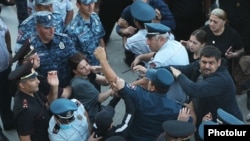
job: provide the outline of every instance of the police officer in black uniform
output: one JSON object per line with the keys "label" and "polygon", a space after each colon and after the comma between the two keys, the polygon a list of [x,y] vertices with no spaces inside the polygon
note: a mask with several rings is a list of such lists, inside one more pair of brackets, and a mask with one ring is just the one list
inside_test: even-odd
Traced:
{"label": "police officer in black uniform", "polygon": [[16,80],[18,86],[18,90],[15,96],[14,101],[14,105],[13,110],[16,123],[16,127],[20,140],[24,140],[26,139],[40,141],[49,141],[48,134],[48,127],[50,116],[48,109],[48,104],[57,98],[57,92],[59,83],[58,78],[56,72],[48,72],[48,81],[51,86],[51,93],[46,97],[40,92],[38,86],[40,82],[37,78],[37,74],[32,67],[34,66],[31,62],[27,62],[10,73],[9,78],[11,80]]}

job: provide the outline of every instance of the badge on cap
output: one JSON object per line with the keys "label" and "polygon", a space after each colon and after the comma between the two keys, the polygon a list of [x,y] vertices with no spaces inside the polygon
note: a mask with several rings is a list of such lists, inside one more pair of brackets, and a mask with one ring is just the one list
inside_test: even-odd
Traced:
{"label": "badge on cap", "polygon": [[66,48],[65,47],[64,43],[62,42],[59,43],[59,48],[62,49]]}
{"label": "badge on cap", "polygon": [[82,116],[79,114],[78,113],[77,118],[78,120],[82,120]]}
{"label": "badge on cap", "polygon": [[66,117],[71,117],[72,116],[71,111],[69,111],[66,113]]}

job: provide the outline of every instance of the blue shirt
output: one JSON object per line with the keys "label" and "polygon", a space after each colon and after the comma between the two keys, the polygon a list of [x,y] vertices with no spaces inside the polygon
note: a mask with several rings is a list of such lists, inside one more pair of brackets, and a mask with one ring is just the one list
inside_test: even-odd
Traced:
{"label": "blue shirt", "polygon": [[70,39],[66,34],[55,33],[53,39],[52,39],[50,47],[48,47],[43,43],[42,43],[40,39],[37,35],[32,37],[31,40],[31,45],[33,45],[37,52],[39,57],[40,57],[40,66],[36,71],[40,74],[45,77],[47,77],[47,74],[49,71],[56,70],[58,74],[59,82],[59,86],[62,87],[68,86],[71,78],[71,69],[68,63],[68,58],[72,56],[72,55],[76,53],[76,51],[73,45],[73,43]]}
{"label": "blue shirt", "polygon": [[[49,136],[50,141],[87,141],[89,136],[89,132],[88,125],[87,117],[84,115],[85,111],[85,109],[83,105],[81,104],[79,104],[77,109],[78,110],[74,111],[74,118],[75,118],[72,122],[68,123],[72,126],[70,128],[64,129],[60,128],[58,132],[59,133],[53,133],[54,129],[55,126],[57,122],[54,117],[54,116],[51,117],[49,122],[49,126],[48,130]],[[75,103],[78,101],[75,99],[70,99]]]}
{"label": "blue shirt", "polygon": [[90,20],[88,21],[87,21],[81,16],[79,12],[78,13],[74,19],[69,24],[66,28],[65,34],[66,32],[72,39],[75,44],[76,49],[81,52],[86,56],[88,60],[90,65],[99,65],[99,61],[95,58],[94,53],[95,49],[99,46],[100,39],[105,35],[105,31],[104,30],[101,22],[99,17],[96,13],[92,13],[90,16]]}
{"label": "blue shirt", "polygon": [[132,141],[152,141],[158,137],[163,131],[162,127],[162,123],[167,120],[176,120],[178,116],[179,112],[179,111],[182,107],[182,105],[173,100],[168,98],[166,94],[164,94],[148,91],[142,88],[143,87],[132,86],[129,84],[125,84],[125,87],[120,90],[119,93],[126,94],[130,97],[135,105],[136,110],[134,120],[131,126],[127,140]]}
{"label": "blue shirt", "polygon": [[0,19],[0,72],[1,72],[8,68],[9,64],[9,53],[7,49],[7,46],[5,40],[5,35],[8,30],[8,28],[4,22]]}
{"label": "blue shirt", "polygon": [[166,43],[161,47],[151,59],[148,63],[150,65],[147,67],[152,68],[156,68],[164,66],[173,65],[185,65],[189,64],[189,60],[187,51],[183,45],[179,42],[175,40],[172,40],[168,39]]}
{"label": "blue shirt", "polygon": [[[18,30],[18,35],[15,48],[15,52],[17,52],[25,42],[28,39],[35,35],[36,35],[37,31],[36,30],[36,24],[35,19],[36,13],[34,13],[26,19],[19,25]],[[64,22],[62,18],[61,14],[57,13],[53,13],[53,17],[55,24],[55,32],[60,33],[62,33],[64,28]]]}

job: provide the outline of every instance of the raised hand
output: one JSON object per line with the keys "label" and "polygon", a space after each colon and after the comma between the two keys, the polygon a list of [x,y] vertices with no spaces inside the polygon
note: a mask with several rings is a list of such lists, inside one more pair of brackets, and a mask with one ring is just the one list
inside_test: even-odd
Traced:
{"label": "raised hand", "polygon": [[59,86],[59,80],[57,75],[57,71],[50,71],[49,73],[48,71],[47,80],[50,86],[54,87],[55,86]]}

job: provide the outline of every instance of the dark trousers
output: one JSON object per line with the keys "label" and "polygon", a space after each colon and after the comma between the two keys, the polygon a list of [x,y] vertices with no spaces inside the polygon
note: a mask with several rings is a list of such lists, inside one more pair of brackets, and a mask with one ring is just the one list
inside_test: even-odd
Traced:
{"label": "dark trousers", "polygon": [[0,73],[0,114],[2,121],[4,129],[12,128],[13,124],[13,114],[11,108],[11,101],[12,97],[10,93],[10,81],[8,80],[8,76],[11,71],[11,67],[10,65],[7,69],[1,72]]}
{"label": "dark trousers", "polygon": [[99,16],[102,23],[104,29],[106,33],[104,37],[103,38],[106,45],[108,41],[113,29],[116,22],[117,22],[121,15],[122,10],[127,6],[131,4],[134,1],[130,0],[101,0],[99,11]]}
{"label": "dark trousers", "polygon": [[17,15],[17,17],[20,25],[29,15],[28,15],[27,0],[16,0]]}

